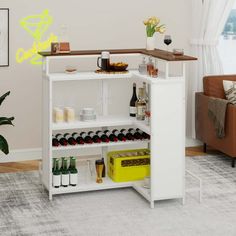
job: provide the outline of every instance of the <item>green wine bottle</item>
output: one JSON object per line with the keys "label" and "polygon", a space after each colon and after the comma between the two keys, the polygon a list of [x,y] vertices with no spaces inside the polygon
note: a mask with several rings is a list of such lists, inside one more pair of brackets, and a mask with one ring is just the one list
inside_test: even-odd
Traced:
{"label": "green wine bottle", "polygon": [[64,187],[68,187],[69,183],[69,171],[67,167],[67,159],[64,158],[62,164],[62,176],[61,180],[63,188]]}
{"label": "green wine bottle", "polygon": [[76,167],[76,159],[75,157],[71,157],[70,164],[70,185],[72,186],[76,186],[78,183],[78,171]]}
{"label": "green wine bottle", "polygon": [[61,183],[61,172],[59,166],[59,159],[57,158],[55,158],[55,167],[53,171],[53,187],[58,188],[60,187]]}
{"label": "green wine bottle", "polygon": [[63,162],[65,159],[65,157],[62,157],[61,160],[61,168],[60,169],[62,173],[63,167]]}
{"label": "green wine bottle", "polygon": [[56,158],[53,158],[52,172],[52,174],[55,169],[56,167]]}

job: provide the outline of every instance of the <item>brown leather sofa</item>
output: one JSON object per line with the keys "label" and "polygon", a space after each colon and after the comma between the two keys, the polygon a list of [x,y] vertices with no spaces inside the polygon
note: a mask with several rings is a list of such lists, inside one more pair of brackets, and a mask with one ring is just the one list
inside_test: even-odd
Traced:
{"label": "brown leather sofa", "polygon": [[226,99],[225,96],[223,86],[223,80],[227,80],[236,81],[236,75],[221,75],[219,76],[205,76],[203,79],[203,92],[200,93],[196,93],[195,98],[195,115],[196,119],[195,122],[196,138],[204,143],[204,152],[206,152],[207,145],[224,153],[231,157],[232,157],[232,167],[235,167],[236,149],[236,106],[229,103],[226,111],[225,128],[225,137],[221,139],[217,138],[214,128],[213,123],[208,116],[208,105],[209,97],[214,97],[219,98]]}

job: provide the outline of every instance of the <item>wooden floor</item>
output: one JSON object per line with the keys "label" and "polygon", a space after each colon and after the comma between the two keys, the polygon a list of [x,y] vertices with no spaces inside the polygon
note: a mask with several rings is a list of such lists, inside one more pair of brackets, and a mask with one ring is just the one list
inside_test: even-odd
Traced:
{"label": "wooden floor", "polygon": [[[35,160],[37,161],[30,161],[18,162],[0,163],[0,173],[19,172],[23,171],[27,171],[38,170],[39,161]],[[186,148],[186,156],[202,156],[207,155],[207,154],[203,152],[203,147],[201,146],[197,147],[192,147]],[[211,153],[217,153],[216,151],[209,149],[208,150],[208,154]]]}

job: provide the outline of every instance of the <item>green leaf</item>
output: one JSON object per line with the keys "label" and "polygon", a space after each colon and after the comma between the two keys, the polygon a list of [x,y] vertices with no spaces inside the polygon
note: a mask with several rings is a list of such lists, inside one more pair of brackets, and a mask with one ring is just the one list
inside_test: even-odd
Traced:
{"label": "green leaf", "polygon": [[1,96],[0,99],[0,106],[2,103],[5,99],[10,93],[10,91],[8,91],[8,92]]}
{"label": "green leaf", "polygon": [[1,135],[0,136],[0,149],[3,153],[8,154],[9,153],[9,149],[8,144],[5,138]]}
{"label": "green leaf", "polygon": [[0,117],[0,125],[13,125],[14,126],[12,122],[14,119],[14,117],[6,118],[8,117]]}

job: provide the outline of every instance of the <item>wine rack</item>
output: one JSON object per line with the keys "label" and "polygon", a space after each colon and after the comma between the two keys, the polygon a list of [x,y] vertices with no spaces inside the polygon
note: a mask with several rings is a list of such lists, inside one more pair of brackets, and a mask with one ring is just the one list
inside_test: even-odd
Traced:
{"label": "wine rack", "polygon": [[[152,78],[148,76],[142,75],[136,70],[131,70],[125,74],[98,74],[93,71],[89,72],[79,72],[74,74],[58,73],[54,73],[49,66],[53,60],[66,60],[72,57],[80,59],[89,57],[95,59],[97,58],[100,51],[83,52],[80,55],[73,52],[69,55],[51,55],[48,53],[40,53],[43,57],[43,131],[43,147],[42,180],[43,184],[49,193],[49,199],[58,194],[96,190],[132,187],[150,202],[150,206],[154,208],[154,201],[157,200],[181,198],[184,203],[185,195],[185,90],[185,64],[184,60],[194,60],[185,56],[180,60],[172,58],[164,57],[163,51],[159,50],[151,52],[130,50],[125,50],[119,52],[127,58],[132,58],[136,57],[141,60],[142,53],[154,56],[156,60],[159,60],[165,63],[165,73],[159,73],[159,78]],[[118,183],[114,182],[108,177],[104,178],[103,184],[97,184],[94,178],[88,180],[81,167],[77,186],[57,189],[52,187],[52,159],[59,156],[72,152],[77,156],[83,151],[99,148],[104,158],[108,150],[119,146],[126,145],[126,149],[135,144],[142,148],[150,148],[150,189],[143,188],[143,181],[122,182]],[[59,123],[57,124],[52,122],[52,111],[53,107],[52,100],[54,96],[54,89],[55,84],[62,84],[66,87],[67,83],[80,83],[80,81],[90,81],[91,85],[95,81],[99,81],[102,96],[101,101],[101,113],[96,120],[87,122],[77,121],[69,123]],[[128,116],[109,115],[108,105],[110,97],[108,91],[113,82],[120,81],[127,87],[126,80],[140,83],[144,82],[148,85],[151,116],[150,119],[150,125],[143,121],[138,121],[134,118]],[[105,142],[86,144],[81,144],[52,147],[52,134],[62,133],[63,134],[67,133],[71,134],[77,130],[94,129],[105,131],[111,127],[119,127],[119,130],[126,126],[138,128],[150,136],[150,139],[136,140],[131,140],[112,142]],[[169,70],[170,62],[181,61],[182,69],[182,75],[174,76],[169,76]],[[116,57],[112,53],[110,57]],[[129,101],[127,101],[127,109],[129,105]]]}

